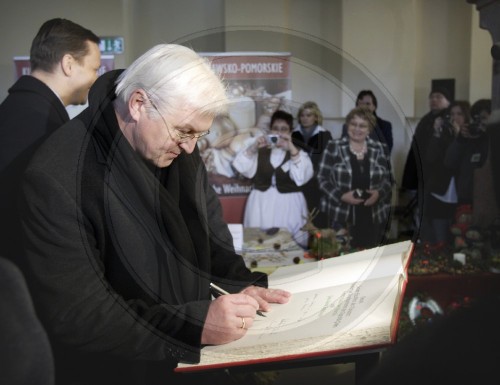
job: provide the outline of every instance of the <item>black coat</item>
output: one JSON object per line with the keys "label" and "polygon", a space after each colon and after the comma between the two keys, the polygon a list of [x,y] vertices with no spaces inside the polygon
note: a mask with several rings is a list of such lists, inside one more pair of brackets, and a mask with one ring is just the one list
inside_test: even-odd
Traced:
{"label": "black coat", "polygon": [[[319,209],[322,194],[319,188],[317,177],[317,175],[324,150],[332,137],[331,133],[323,128],[318,126],[316,129],[317,133],[311,136],[306,143],[300,129],[295,129],[292,133],[292,139],[295,146],[300,149],[306,152],[309,156],[313,165],[314,171],[314,176],[305,184],[301,188],[307,203],[309,212],[310,212],[314,209]],[[327,225],[324,218],[319,215],[314,222],[316,226],[323,227]]]}
{"label": "black coat", "polygon": [[40,149],[27,169],[24,190],[23,218],[34,299],[55,348],[56,373],[63,379],[86,380],[91,383],[113,379],[114,383],[135,383],[131,379],[140,366],[149,374],[155,366],[166,378],[178,361],[198,362],[201,333],[210,302],[209,282],[214,281],[232,293],[260,279],[265,286],[265,276],[250,273],[240,256],[235,254],[230,233],[222,218],[218,198],[208,183],[206,170],[197,150],[191,155],[182,154],[166,169],[157,169],[147,164],[131,147],[120,131],[110,99],[114,98],[113,83],[117,75],[116,70],[99,78],[90,92],[90,107],[51,136]]}
{"label": "black coat", "polygon": [[16,202],[19,194],[18,190],[22,174],[33,154],[42,141],[59,127],[69,120],[68,114],[63,104],[55,93],[41,81],[31,76],[22,76],[9,90],[9,94],[0,106],[0,254],[18,262],[21,241]]}
{"label": "black coat", "polygon": [[35,313],[32,300],[27,287],[25,279],[20,270],[10,261],[0,256],[0,360],[2,367],[0,374],[0,382],[5,385],[28,385],[32,384],[45,385],[54,385],[54,368],[51,347],[46,333]]}
{"label": "black coat", "polygon": [[409,190],[417,190],[418,187],[422,188],[422,182],[433,172],[426,167],[425,160],[425,154],[428,148],[429,142],[432,137],[434,129],[433,124],[435,119],[438,115],[438,113],[431,111],[422,117],[415,130],[407,157],[403,173],[402,182],[402,188]]}
{"label": "black coat", "polygon": [[460,135],[455,139],[447,149],[444,160],[444,165],[454,171],[456,188],[458,199],[458,203],[463,204],[473,204],[474,176],[474,171],[483,166],[488,155],[488,147],[489,143],[487,134],[483,133],[482,135],[472,138],[466,138]]}
{"label": "black coat", "polygon": [[455,169],[454,165],[450,165],[445,162],[445,158],[449,148],[455,139],[454,133],[449,129],[445,129],[439,137],[431,135],[422,154],[423,180],[423,188],[424,194],[432,193],[440,195],[445,194],[449,187],[452,177],[456,176],[457,172]]}
{"label": "black coat", "polygon": [[386,144],[388,149],[389,155],[392,151],[393,145],[393,141],[392,124],[388,121],[381,118],[376,115],[375,114],[376,118],[377,124],[371,136],[374,139]]}

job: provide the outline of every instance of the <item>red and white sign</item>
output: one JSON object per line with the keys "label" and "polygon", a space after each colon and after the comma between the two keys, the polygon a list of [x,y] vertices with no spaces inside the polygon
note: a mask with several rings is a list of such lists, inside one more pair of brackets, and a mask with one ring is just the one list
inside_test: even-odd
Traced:
{"label": "red and white sign", "polygon": [[254,52],[229,52],[227,53],[200,53],[210,61],[213,68],[226,83],[230,101],[228,117],[218,117],[212,126],[210,134],[199,140],[198,145],[208,171],[211,185],[219,195],[226,196],[236,195],[245,197],[250,192],[252,185],[250,180],[239,177],[232,167],[232,162],[238,152],[246,148],[256,137],[266,133],[269,128],[271,114],[278,109],[287,109],[291,96],[290,53]]}

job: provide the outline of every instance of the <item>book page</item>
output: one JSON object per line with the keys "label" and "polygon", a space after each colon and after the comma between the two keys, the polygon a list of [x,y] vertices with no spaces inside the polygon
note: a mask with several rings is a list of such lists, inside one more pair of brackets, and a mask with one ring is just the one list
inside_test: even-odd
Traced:
{"label": "book page", "polygon": [[[270,285],[289,288],[293,294],[288,304],[271,304],[271,311],[266,313],[266,317],[256,317],[253,325],[244,337],[228,344],[202,348],[201,363],[193,366],[215,365],[226,362],[232,363],[309,353],[387,344],[391,343],[391,326],[393,322],[395,305],[401,293],[401,278],[405,279],[403,270],[404,259],[401,252],[403,245],[392,249],[396,254],[388,254],[381,250],[375,253],[362,252],[315,263],[286,267],[285,273],[277,271],[270,276]],[[405,243],[407,250],[411,250],[411,243]]]}
{"label": "book page", "polygon": [[375,277],[399,274],[403,272],[413,244],[409,241],[394,244],[362,251],[342,256],[311,263],[280,267],[268,276],[269,288],[280,288],[295,293],[302,291],[318,289],[324,287],[335,286]]}
{"label": "book page", "polygon": [[234,362],[286,356],[318,351],[333,351],[339,349],[390,343],[390,328],[394,304],[397,293],[398,279],[377,279],[337,287],[336,290],[324,289],[303,292],[295,294],[288,304],[280,305],[274,304],[271,311],[266,313],[267,318],[257,317],[252,328],[248,330],[247,335],[239,340],[223,345],[207,347],[202,350],[201,365],[217,364],[219,362]]}
{"label": "book page", "polygon": [[302,292],[294,294],[289,303],[281,305],[276,303],[271,305],[272,310],[266,313],[266,317],[256,317],[253,325],[244,338],[231,343],[231,347],[250,346],[260,343],[274,343],[280,340],[292,339],[300,336],[306,338],[324,335],[330,335],[340,331],[356,329],[359,325],[366,326],[375,326],[388,325],[392,317],[393,306],[391,293],[396,289],[400,280],[393,277],[389,279],[381,278],[339,286],[334,289],[328,288]]}

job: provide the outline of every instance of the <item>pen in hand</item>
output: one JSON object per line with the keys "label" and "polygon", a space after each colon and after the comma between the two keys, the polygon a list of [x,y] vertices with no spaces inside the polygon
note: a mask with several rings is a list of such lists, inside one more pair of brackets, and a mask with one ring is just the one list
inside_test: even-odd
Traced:
{"label": "pen in hand", "polygon": [[[221,295],[226,295],[230,294],[230,293],[221,288],[216,285],[212,283],[210,283],[210,287],[216,294]],[[267,317],[259,310],[257,310],[256,313],[258,315],[263,317]]]}

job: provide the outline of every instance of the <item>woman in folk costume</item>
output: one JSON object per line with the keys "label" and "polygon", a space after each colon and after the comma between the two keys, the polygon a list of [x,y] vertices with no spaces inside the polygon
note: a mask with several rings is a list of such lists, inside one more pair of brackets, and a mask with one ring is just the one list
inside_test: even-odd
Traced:
{"label": "woman in folk costume", "polygon": [[313,168],[310,158],[304,151],[297,149],[291,140],[291,132],[294,118],[287,112],[279,110],[272,115],[270,131],[271,135],[261,135],[248,147],[237,155],[233,163],[234,168],[242,175],[252,179],[254,186],[248,198],[245,210],[244,221],[244,226],[265,228],[280,227],[287,228],[297,242],[302,246],[307,246],[308,234],[300,229],[307,219],[307,205],[301,187],[313,177]]}

